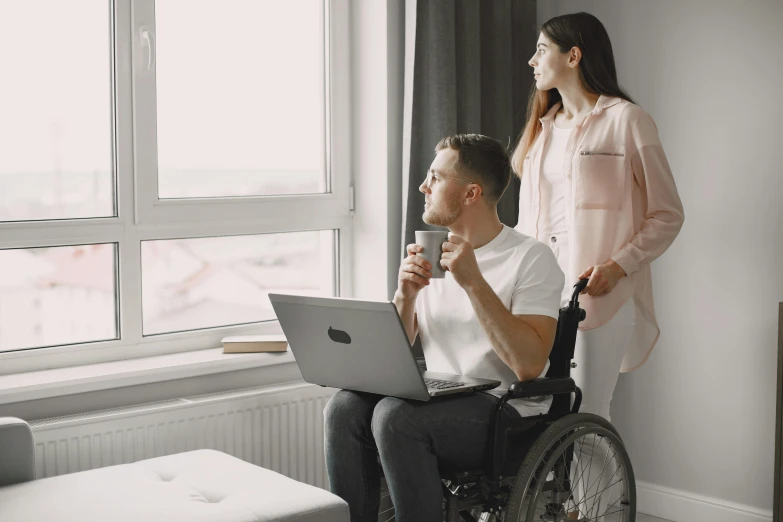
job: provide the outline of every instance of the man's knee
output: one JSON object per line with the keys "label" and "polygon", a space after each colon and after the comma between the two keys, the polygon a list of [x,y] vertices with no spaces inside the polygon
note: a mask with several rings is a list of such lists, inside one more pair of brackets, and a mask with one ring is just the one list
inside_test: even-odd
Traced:
{"label": "man's knee", "polygon": [[379,402],[376,406],[373,413],[371,427],[373,435],[378,444],[383,444],[383,442],[400,436],[408,438],[421,438],[422,435],[414,419],[414,408],[404,400],[391,397],[386,397]]}
{"label": "man's knee", "polygon": [[328,402],[324,410],[324,423],[327,434],[332,431],[338,431],[344,434],[344,430],[361,424],[371,414],[371,410],[365,413],[364,410],[368,409],[366,402],[360,395],[355,392],[348,390],[339,390]]}

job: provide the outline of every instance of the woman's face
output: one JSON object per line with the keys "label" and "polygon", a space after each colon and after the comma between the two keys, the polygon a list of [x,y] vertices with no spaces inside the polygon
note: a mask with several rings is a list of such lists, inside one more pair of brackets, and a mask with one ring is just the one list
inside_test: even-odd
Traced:
{"label": "woman's face", "polygon": [[535,53],[528,63],[533,69],[537,89],[544,91],[554,88],[559,88],[567,82],[570,75],[574,73],[574,68],[569,67],[569,60],[570,52],[562,53],[557,45],[550,40],[542,31],[538,39]]}

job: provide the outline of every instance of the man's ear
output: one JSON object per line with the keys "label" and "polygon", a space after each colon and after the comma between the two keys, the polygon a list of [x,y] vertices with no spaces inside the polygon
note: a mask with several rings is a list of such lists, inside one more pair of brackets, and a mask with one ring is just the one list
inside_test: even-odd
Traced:
{"label": "man's ear", "polygon": [[480,200],[483,194],[483,189],[479,184],[471,184],[465,198],[465,205],[470,204],[476,202]]}

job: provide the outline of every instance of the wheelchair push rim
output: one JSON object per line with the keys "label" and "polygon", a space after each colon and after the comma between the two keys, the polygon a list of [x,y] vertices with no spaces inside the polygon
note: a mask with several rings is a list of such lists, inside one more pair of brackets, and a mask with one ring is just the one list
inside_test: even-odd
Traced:
{"label": "wheelchair push rim", "polygon": [[[541,435],[522,465],[510,496],[504,521],[540,521],[565,522],[576,520],[587,522],[634,522],[636,509],[635,481],[630,461],[621,439],[613,426],[601,417],[589,414],[575,414],[555,422]],[[613,461],[616,468],[610,477],[608,472],[601,477],[593,477],[584,455],[581,462],[573,460],[574,448],[580,445],[591,447],[589,459],[593,457],[598,444],[604,445],[606,450],[597,468],[604,472]],[[580,486],[584,499],[580,499]]]}

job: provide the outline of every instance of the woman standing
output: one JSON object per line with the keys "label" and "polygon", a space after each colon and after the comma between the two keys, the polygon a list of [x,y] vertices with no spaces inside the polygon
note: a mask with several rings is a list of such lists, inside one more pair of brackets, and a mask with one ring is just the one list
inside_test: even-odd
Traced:
{"label": "woman standing", "polygon": [[[684,217],[682,205],[653,120],[619,87],[610,39],[601,21],[586,12],[553,17],[542,26],[534,56],[529,60],[536,81],[529,102],[527,123],[513,153],[512,164],[521,181],[519,220],[516,229],[551,246],[567,278],[562,298],[566,301],[577,279],[590,278],[580,303],[588,315],[580,325],[575,355],[577,366],[571,374],[584,394],[580,412],[594,413],[609,420],[610,404],[619,374],[643,365],[659,336],[653,303],[650,263],[669,247],[682,227]],[[600,456],[581,452],[577,458],[593,461]],[[584,502],[579,510],[585,516]]]}

